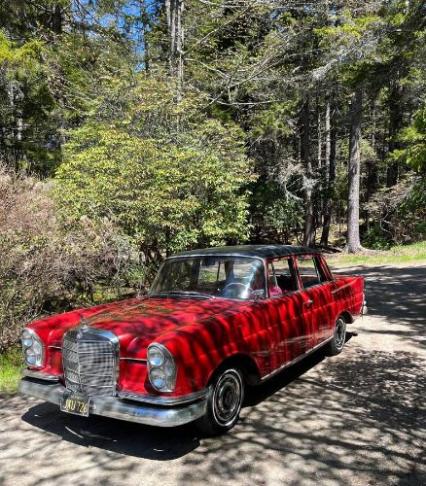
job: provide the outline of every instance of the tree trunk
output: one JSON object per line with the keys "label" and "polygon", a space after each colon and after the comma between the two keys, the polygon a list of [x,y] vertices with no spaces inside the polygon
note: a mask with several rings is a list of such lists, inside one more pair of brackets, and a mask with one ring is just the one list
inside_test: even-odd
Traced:
{"label": "tree trunk", "polygon": [[[378,186],[379,181],[378,176],[378,165],[376,159],[370,160],[372,159],[366,161],[366,195],[365,199],[367,204],[370,202],[371,198],[376,191]],[[372,111],[372,124],[373,128],[371,138],[371,146],[376,154],[376,119],[377,115],[375,106]],[[367,207],[364,212],[365,224],[365,230],[367,233],[370,229],[370,212],[367,205]]]}
{"label": "tree trunk", "polygon": [[303,245],[310,246],[314,243],[314,212],[312,196],[313,188],[313,181],[312,166],[310,150],[310,102],[308,94],[301,112],[301,159],[305,167],[304,186],[303,188],[304,192],[305,216]]}
{"label": "tree trunk", "polygon": [[139,18],[140,26],[138,44],[142,45],[143,51],[143,63],[145,72],[150,72],[150,47],[148,39],[148,33],[150,29],[151,25],[149,14],[147,10],[146,0],[139,0]]}
{"label": "tree trunk", "polygon": [[334,186],[336,174],[336,132],[335,127],[331,125],[331,109],[329,101],[326,107],[326,117],[325,121],[326,141],[325,154],[326,172],[325,176],[326,184],[326,197],[324,211],[324,217],[323,228],[321,238],[321,245],[328,247],[331,222],[332,218],[333,206]]}
{"label": "tree trunk", "polygon": [[63,13],[62,8],[60,4],[56,4],[53,8],[52,17],[52,23],[51,27],[53,32],[56,34],[60,34],[62,33],[63,25]]}
{"label": "tree trunk", "polygon": [[[403,115],[402,106],[403,88],[398,81],[392,83],[390,90],[389,101],[389,142],[388,151],[390,155],[395,149],[401,148],[401,144],[398,140],[398,135],[403,126]],[[396,185],[399,179],[399,162],[392,162],[387,166],[386,181],[386,186],[389,187]]]}
{"label": "tree trunk", "polygon": [[359,207],[360,185],[360,155],[361,129],[363,97],[362,88],[358,87],[352,98],[351,115],[351,123],[349,147],[348,176],[348,202],[347,225],[347,249],[349,253],[355,253],[361,250],[360,236],[359,231]]}
{"label": "tree trunk", "polygon": [[176,96],[178,101],[182,100],[183,92],[184,64],[183,54],[184,42],[184,31],[182,21],[182,17],[184,9],[184,0],[166,0],[166,14],[170,41],[169,62],[171,75],[176,81],[176,87],[177,91]]}
{"label": "tree trunk", "polygon": [[317,148],[317,166],[320,171],[322,167],[322,133],[321,112],[321,108],[319,100],[317,102],[317,135],[318,139]]}
{"label": "tree trunk", "polygon": [[328,100],[326,105],[325,120],[325,176],[325,182],[328,186],[329,178],[329,168],[330,164],[331,146],[331,112],[330,103]]}
{"label": "tree trunk", "polygon": [[324,191],[325,183],[323,175],[324,175],[323,166],[323,134],[321,114],[321,107],[320,96],[321,95],[317,94],[317,160],[316,171],[319,176],[316,191],[318,194],[318,201],[315,209],[315,204],[314,206],[314,221],[315,231],[314,242],[316,238],[316,231],[318,227],[322,225],[323,221],[324,209]]}

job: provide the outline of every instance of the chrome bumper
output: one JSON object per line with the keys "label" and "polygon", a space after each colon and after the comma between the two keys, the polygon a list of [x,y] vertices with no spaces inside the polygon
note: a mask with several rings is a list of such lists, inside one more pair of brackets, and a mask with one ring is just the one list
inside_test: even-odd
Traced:
{"label": "chrome bumper", "polygon": [[[90,414],[97,415],[154,426],[165,427],[172,427],[182,425],[193,421],[204,415],[206,411],[206,399],[203,398],[193,403],[180,406],[171,406],[167,407],[155,406],[133,402],[129,400],[124,400],[114,397],[91,397],[90,410]],[[19,390],[21,394],[32,396],[49,402],[58,405],[66,388],[62,385],[57,383],[45,382],[28,378],[23,378],[20,383]]]}
{"label": "chrome bumper", "polygon": [[368,312],[367,301],[365,300],[364,299],[361,311],[361,315],[363,316],[367,314]]}

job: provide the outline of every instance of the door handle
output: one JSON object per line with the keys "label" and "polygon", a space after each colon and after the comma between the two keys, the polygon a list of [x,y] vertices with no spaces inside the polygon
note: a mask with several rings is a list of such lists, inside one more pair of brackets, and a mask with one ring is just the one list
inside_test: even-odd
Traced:
{"label": "door handle", "polygon": [[304,306],[308,308],[312,307],[313,303],[313,300],[309,300],[304,302]]}

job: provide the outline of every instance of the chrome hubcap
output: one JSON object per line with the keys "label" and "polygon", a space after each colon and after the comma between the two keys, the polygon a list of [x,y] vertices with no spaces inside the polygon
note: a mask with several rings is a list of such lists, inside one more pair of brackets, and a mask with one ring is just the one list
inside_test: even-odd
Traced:
{"label": "chrome hubcap", "polygon": [[221,425],[226,426],[231,424],[235,419],[240,411],[242,399],[242,383],[239,374],[233,370],[229,370],[222,375],[216,385],[213,397],[213,410],[216,421]]}
{"label": "chrome hubcap", "polygon": [[345,323],[341,320],[339,320],[336,325],[335,336],[335,343],[337,348],[340,349],[344,345],[346,333]]}

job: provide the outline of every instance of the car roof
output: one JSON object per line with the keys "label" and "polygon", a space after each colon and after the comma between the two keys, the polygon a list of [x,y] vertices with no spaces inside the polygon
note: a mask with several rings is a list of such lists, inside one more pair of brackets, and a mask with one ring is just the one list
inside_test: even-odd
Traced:
{"label": "car roof", "polygon": [[285,256],[311,254],[320,254],[319,250],[313,249],[308,247],[288,245],[241,245],[237,246],[229,246],[200,249],[185,251],[171,257],[172,258],[176,257],[215,256],[234,256],[266,258],[282,257]]}

